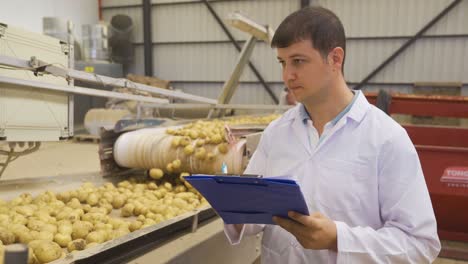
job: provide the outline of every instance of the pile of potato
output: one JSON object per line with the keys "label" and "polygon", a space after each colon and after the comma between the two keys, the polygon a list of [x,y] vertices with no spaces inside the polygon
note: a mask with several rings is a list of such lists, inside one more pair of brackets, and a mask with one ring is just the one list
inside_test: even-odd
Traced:
{"label": "pile of potato", "polygon": [[282,115],[276,114],[270,114],[272,115],[258,116],[241,116],[232,118],[225,120],[226,123],[232,126],[233,125],[267,125],[273,121],[274,120],[281,116]]}
{"label": "pile of potato", "polygon": [[[117,184],[107,183],[99,187],[89,182],[85,183],[78,189],[59,193],[46,191],[35,197],[27,193],[22,194],[18,197],[8,202],[0,200],[0,258],[3,251],[3,245],[18,243],[28,244],[30,248],[30,254],[29,263],[47,263],[65,256],[65,249],[69,252],[85,249],[132,232],[158,223],[208,204],[207,202],[183,177],[188,174],[182,173],[178,179],[140,182],[134,179],[122,181]],[[119,210],[120,216],[113,217],[109,214],[114,214]]]}
{"label": "pile of potato", "polygon": [[159,179],[165,172],[170,174],[180,172],[181,168],[187,168],[187,162],[193,162],[193,159],[187,158],[193,156],[195,161],[213,163],[218,157],[227,154],[230,150],[229,139],[229,135],[226,134],[226,130],[229,126],[247,124],[268,124],[280,115],[275,115],[262,116],[258,117],[248,116],[239,117],[223,120],[217,119],[206,121],[199,120],[188,124],[179,129],[168,128],[165,133],[172,136],[171,147],[175,149],[182,149],[184,156],[184,165],[180,159],[175,159],[168,163],[162,168],[154,168],[150,176],[155,179]]}

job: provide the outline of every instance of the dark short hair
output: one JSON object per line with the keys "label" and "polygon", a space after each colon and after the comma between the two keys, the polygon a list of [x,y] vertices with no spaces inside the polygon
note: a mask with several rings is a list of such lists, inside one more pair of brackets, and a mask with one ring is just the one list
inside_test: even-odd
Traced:
{"label": "dark short hair", "polygon": [[[340,47],[346,52],[346,40],[344,28],[338,17],[331,11],[325,8],[317,6],[312,6],[303,8],[287,16],[281,23],[275,33],[271,43],[271,48],[285,48],[299,41],[310,39],[314,49],[317,49],[324,59],[326,59],[330,51],[336,47]],[[344,57],[343,59],[343,68],[344,66]]]}

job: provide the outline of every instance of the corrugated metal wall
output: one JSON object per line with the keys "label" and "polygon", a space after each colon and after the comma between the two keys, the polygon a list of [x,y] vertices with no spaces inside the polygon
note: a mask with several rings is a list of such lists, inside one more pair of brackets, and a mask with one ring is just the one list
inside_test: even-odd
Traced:
{"label": "corrugated metal wall", "polygon": [[[347,82],[359,82],[379,64],[402,45],[409,38],[404,38],[414,35],[447,6],[453,1],[451,0],[396,0],[392,1],[380,0],[358,0],[352,1],[330,0],[317,0],[312,2],[333,10],[342,19],[348,39],[347,43],[348,49],[345,71]],[[468,83],[468,21],[466,14],[468,10],[468,1],[463,1],[425,33],[426,37],[418,40],[372,79],[370,83],[403,83],[426,82],[459,82]],[[359,37],[392,37],[402,37],[402,38],[386,39],[359,39]],[[452,37],[436,38],[441,35],[452,35]]]}
{"label": "corrugated metal wall", "polygon": [[[155,76],[173,81],[173,86],[190,93],[216,98],[220,93],[223,82],[227,79],[237,60],[239,54],[203,3],[197,1],[171,0],[152,0],[152,9],[153,67]],[[343,22],[348,38],[345,71],[346,79],[352,85],[359,82],[449,4],[452,0],[356,0],[352,1],[338,0],[310,0],[313,5],[319,4],[336,12]],[[388,88],[409,92],[413,82],[468,82],[468,17],[462,12],[468,10],[468,1],[463,1],[424,34],[429,36],[418,40],[372,79],[366,89]],[[300,0],[233,0],[229,1],[210,1],[215,10],[221,18],[226,18],[227,14],[234,11],[239,11],[260,23],[270,25],[275,29],[286,15],[300,8]],[[133,18],[136,28],[134,38],[136,59],[130,71],[142,75],[144,71],[142,0],[103,0],[103,17],[109,21],[112,16],[119,13],[126,14]],[[251,60],[276,94],[280,93],[282,86],[279,66],[275,58],[275,52],[264,43],[259,42],[256,46]],[[238,103],[273,103],[250,69],[246,68],[241,84],[232,102]],[[237,40],[245,40],[247,35],[233,28],[227,27]],[[437,37],[440,35],[452,35],[449,37]],[[466,87],[463,93],[468,95]]]}

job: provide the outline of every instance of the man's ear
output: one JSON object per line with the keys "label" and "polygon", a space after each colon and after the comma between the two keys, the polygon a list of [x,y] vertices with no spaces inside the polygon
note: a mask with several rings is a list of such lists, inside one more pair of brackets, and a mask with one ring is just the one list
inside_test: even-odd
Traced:
{"label": "man's ear", "polygon": [[336,70],[341,71],[344,59],[344,50],[340,47],[336,47],[330,51],[328,55],[328,60],[329,64],[333,66]]}

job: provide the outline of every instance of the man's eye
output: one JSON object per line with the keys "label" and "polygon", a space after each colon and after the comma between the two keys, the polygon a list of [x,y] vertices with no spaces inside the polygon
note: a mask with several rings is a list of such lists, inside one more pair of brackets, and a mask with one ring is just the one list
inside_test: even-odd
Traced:
{"label": "man's eye", "polygon": [[297,64],[295,65],[300,64],[301,64],[305,61],[302,59],[295,59],[293,60],[294,64]]}
{"label": "man's eye", "polygon": [[284,68],[285,62],[284,61],[278,61]]}

